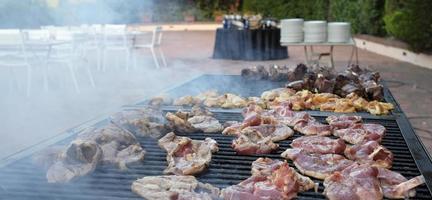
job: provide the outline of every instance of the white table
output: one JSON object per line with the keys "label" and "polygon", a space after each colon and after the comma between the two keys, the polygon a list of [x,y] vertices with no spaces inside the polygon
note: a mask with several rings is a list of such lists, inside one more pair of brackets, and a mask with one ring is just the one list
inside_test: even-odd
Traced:
{"label": "white table", "polygon": [[[281,46],[304,46],[305,60],[306,64],[310,65],[314,62],[313,57],[314,56],[319,56],[317,57],[319,58],[314,61],[318,61],[324,56],[329,56],[330,58],[331,66],[329,67],[334,68],[334,64],[333,53],[334,46],[351,46],[352,50],[350,58],[348,64],[348,66],[352,64],[352,61],[355,54],[355,56],[356,62],[354,63],[358,64],[358,50],[354,39],[352,38],[348,41],[350,42],[342,43],[329,43],[331,42],[315,43],[302,42],[300,43],[291,43],[281,42]],[[330,46],[330,48],[329,52],[319,53],[315,53],[313,49],[314,46]],[[308,52],[308,47],[310,48],[310,52]]]}

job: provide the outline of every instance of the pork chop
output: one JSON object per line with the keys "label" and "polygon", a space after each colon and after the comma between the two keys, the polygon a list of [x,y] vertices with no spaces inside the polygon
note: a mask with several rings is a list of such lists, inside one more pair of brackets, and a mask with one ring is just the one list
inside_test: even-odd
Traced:
{"label": "pork chop", "polygon": [[207,168],[211,160],[212,154],[218,151],[217,142],[211,138],[207,138],[203,141],[193,140],[187,137],[176,136],[173,132],[169,133],[158,141],[159,146],[167,152],[167,158],[168,166],[163,172],[167,174],[186,175],[190,175],[197,174],[201,172]]}
{"label": "pork chop", "polygon": [[291,144],[291,147],[301,149],[308,153],[327,154],[341,154],[345,151],[346,146],[345,142],[341,139],[332,139],[328,137],[320,136],[303,136],[293,140]]}

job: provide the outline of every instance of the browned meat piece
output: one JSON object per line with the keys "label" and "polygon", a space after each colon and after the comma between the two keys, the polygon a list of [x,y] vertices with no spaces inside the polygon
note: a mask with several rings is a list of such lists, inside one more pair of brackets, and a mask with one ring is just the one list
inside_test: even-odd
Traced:
{"label": "browned meat piece", "polygon": [[378,179],[380,180],[381,186],[383,192],[385,197],[391,199],[406,199],[411,197],[415,197],[416,192],[414,188],[425,183],[425,180],[423,176],[418,176],[413,178],[409,180],[400,174],[389,170],[384,168],[378,168],[379,173],[378,174]]}
{"label": "browned meat piece", "polygon": [[219,132],[223,130],[223,128],[222,124],[220,124],[218,120],[211,116],[199,115],[197,116],[195,116],[188,119],[188,121],[191,125],[193,127],[196,129],[201,130],[206,133],[212,133]]}
{"label": "browned meat piece", "polygon": [[333,93],[334,89],[335,81],[332,79],[328,80],[330,79],[325,78],[322,74],[318,74],[315,82],[313,88],[314,88],[320,93]]}
{"label": "browned meat piece", "polygon": [[288,79],[288,75],[289,69],[287,66],[282,66],[274,65],[269,67],[269,79],[273,81],[286,81]]}
{"label": "browned meat piece", "polygon": [[[268,158],[259,158],[253,162],[252,165],[252,176],[271,176],[277,169],[281,167],[285,167],[286,161],[275,160]],[[296,181],[299,185],[300,192],[301,191],[306,191],[313,188],[315,188],[318,186],[311,179],[300,174],[296,172],[295,171]]]}
{"label": "browned meat piece", "polygon": [[293,161],[297,169],[303,174],[319,179],[324,179],[329,176],[334,172],[341,171],[349,166],[355,162],[347,159],[343,156],[336,154],[311,154],[307,153],[303,150],[299,149],[288,149],[280,155],[283,157],[289,159]]}
{"label": "browned meat piece", "polygon": [[384,98],[383,86],[374,81],[370,80],[362,83],[362,85],[365,89],[366,94],[368,99],[370,99],[382,101]]}
{"label": "browned meat piece", "polygon": [[372,114],[378,115],[387,114],[391,111],[390,110],[394,109],[394,105],[390,103],[386,103],[375,101],[370,101],[372,102],[368,102],[364,109],[371,113]]}
{"label": "browned meat piece", "polygon": [[71,142],[71,144],[65,149],[61,153],[56,161],[48,168],[47,172],[46,177],[49,183],[63,183],[68,182],[75,178],[86,175],[94,171],[97,165],[102,157],[102,151],[97,144],[93,141],[84,141],[79,139]]}
{"label": "browned meat piece", "polygon": [[315,135],[326,136],[331,135],[332,131],[332,127],[329,125],[323,124],[319,122],[315,121],[310,121],[300,120],[295,124],[294,129],[295,130],[305,135]]}
{"label": "browned meat piece", "polygon": [[91,128],[85,131],[77,137],[81,139],[87,141],[95,141],[99,146],[103,153],[101,160],[102,163],[110,164],[114,164],[123,170],[127,169],[127,164],[138,162],[144,159],[145,152],[142,148],[134,135],[129,132],[125,130],[120,128],[114,124],[110,123],[110,124],[103,127],[97,128]]}
{"label": "browned meat piece", "polygon": [[341,154],[345,151],[346,145],[344,141],[340,139],[332,139],[328,137],[320,136],[303,136],[301,137],[296,139],[292,141],[291,146],[291,147],[301,149],[308,153],[327,154]]}
{"label": "browned meat piece", "polygon": [[[255,200],[262,199],[282,199],[286,200],[295,198],[298,192],[302,191],[307,190],[307,187],[315,187],[312,181],[306,177],[301,176],[301,179],[298,176],[299,174],[285,162],[282,162],[273,172],[270,176],[252,176],[236,185],[231,186],[226,188],[222,190],[222,195],[225,200],[236,200],[251,199]],[[302,177],[309,180],[309,186],[304,185],[303,190],[301,190],[300,182]]]}
{"label": "browned meat piece", "polygon": [[374,141],[381,142],[381,141],[385,134],[385,127],[381,125],[377,124],[356,124],[346,129],[342,129],[334,130],[332,134],[352,144],[357,144],[364,141],[369,141],[373,140]]}
{"label": "browned meat piece", "polygon": [[248,79],[252,80],[256,80],[267,79],[269,75],[269,73],[265,68],[264,66],[260,65],[259,66],[255,66],[250,68],[242,69],[241,72],[241,76]]}
{"label": "browned meat piece", "polygon": [[167,158],[168,166],[163,172],[168,174],[185,175],[190,175],[197,174],[201,172],[207,168],[211,160],[212,154],[218,151],[217,142],[211,138],[207,138],[203,141],[193,140],[189,138],[185,137],[176,136],[173,132],[169,133],[158,141],[159,146],[164,149],[167,153]]}
{"label": "browned meat piece", "polygon": [[373,200],[378,200],[383,198],[383,194],[381,189],[380,184],[377,178],[378,173],[378,169],[369,165],[364,165],[354,164],[346,168],[342,172],[337,171],[323,181],[325,186],[324,193],[329,200],[343,200],[347,199],[354,200],[368,199]]}
{"label": "browned meat piece", "polygon": [[117,113],[110,117],[112,122],[118,126],[121,127],[138,136],[142,136],[144,137],[149,136],[153,138],[158,138],[163,135],[170,132],[170,128],[166,125],[166,121],[162,114],[161,110],[150,108],[137,108],[135,109],[130,109]]}
{"label": "browned meat piece", "polygon": [[365,141],[346,148],[345,152],[345,156],[349,159],[353,160],[361,164],[369,164],[373,166],[385,168],[391,168],[393,159],[393,153],[386,148],[382,146],[376,141]]}
{"label": "browned meat piece", "polygon": [[242,123],[234,121],[228,121],[224,123],[224,127],[225,127],[223,131],[222,130],[222,134],[227,135],[233,135],[237,136],[242,129]]}
{"label": "browned meat piece", "polygon": [[208,110],[208,109],[203,106],[200,106],[196,105],[194,106],[193,106],[190,113],[188,113],[189,118],[190,117],[197,116],[213,116],[213,113]]}
{"label": "browned meat piece", "polygon": [[314,73],[309,72],[305,74],[303,78],[303,90],[313,91],[314,89],[314,87],[317,77],[315,73]]}
{"label": "browned meat piece", "polygon": [[202,183],[196,180],[196,178],[192,176],[184,176],[171,175],[167,176],[150,176],[144,177],[133,182],[131,187],[132,191],[145,199],[150,200],[166,200],[170,199],[183,200],[208,200],[219,199],[219,189],[209,184]]}
{"label": "browned meat piece", "polygon": [[246,128],[240,133],[237,139],[233,140],[232,144],[232,148],[240,155],[245,155],[264,154],[269,153],[277,149],[278,145],[272,142],[271,136],[265,137],[259,132],[249,127]]}
{"label": "browned meat piece", "polygon": [[157,96],[156,96],[150,99],[147,104],[152,107],[160,107],[162,105],[171,105],[173,101],[170,97],[164,94],[161,95]]}
{"label": "browned meat piece", "polygon": [[302,80],[304,76],[307,72],[308,69],[306,65],[302,64],[298,64],[291,72],[291,69],[288,73],[288,81],[291,82],[299,80]]}
{"label": "browned meat piece", "polygon": [[173,103],[173,105],[178,106],[192,106],[200,103],[200,99],[197,98],[189,95],[187,96],[179,97],[179,98],[174,100]]}
{"label": "browned meat piece", "polygon": [[195,128],[187,121],[188,115],[184,113],[178,112],[174,114],[175,113],[168,112],[165,116],[169,123],[172,129],[179,132],[186,133],[193,133],[199,131]]}

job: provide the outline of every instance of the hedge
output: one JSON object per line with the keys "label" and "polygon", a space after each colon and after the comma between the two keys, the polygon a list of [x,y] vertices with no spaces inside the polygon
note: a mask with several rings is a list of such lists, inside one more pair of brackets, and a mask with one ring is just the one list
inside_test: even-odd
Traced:
{"label": "hedge", "polygon": [[301,0],[274,0],[270,1],[252,0],[243,0],[242,12],[262,13],[265,16],[278,18],[278,19],[298,17],[308,20],[318,20],[322,19],[330,21],[347,21],[351,23],[353,33],[367,34],[379,36],[391,36],[409,44],[413,51],[419,51],[428,52],[432,51],[432,14],[429,13],[432,11],[432,0]]}

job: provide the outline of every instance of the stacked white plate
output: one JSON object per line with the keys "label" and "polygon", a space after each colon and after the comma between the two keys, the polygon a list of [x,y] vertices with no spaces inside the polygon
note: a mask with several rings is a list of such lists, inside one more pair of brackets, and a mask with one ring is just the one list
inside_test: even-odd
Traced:
{"label": "stacked white plate", "polygon": [[287,19],[281,20],[281,25],[280,23],[281,29],[281,37],[280,42],[287,43],[294,43],[303,42],[303,26],[304,20],[302,19],[297,18],[293,19]]}
{"label": "stacked white plate", "polygon": [[318,43],[327,41],[327,22],[325,21],[308,21],[304,22],[304,42],[309,43]]}
{"label": "stacked white plate", "polygon": [[337,43],[342,43],[349,42],[350,38],[351,38],[350,23],[346,22],[330,22],[332,23],[328,23],[328,42]]}

